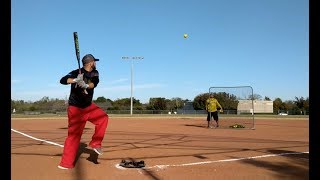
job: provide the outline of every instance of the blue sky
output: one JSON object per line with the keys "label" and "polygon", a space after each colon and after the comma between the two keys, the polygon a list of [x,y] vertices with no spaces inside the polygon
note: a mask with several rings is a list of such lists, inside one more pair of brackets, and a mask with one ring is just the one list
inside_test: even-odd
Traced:
{"label": "blue sky", "polygon": [[[251,86],[255,94],[268,97],[273,100],[278,97],[284,100],[293,100],[297,97],[309,97],[309,1],[305,0],[155,0],[118,0],[114,1],[98,0],[87,1],[83,0],[31,0],[25,1],[11,0],[11,99],[15,100],[36,101],[44,97],[65,99],[69,94],[70,86],[59,84],[60,78],[72,70],[77,69],[77,63],[74,46],[73,32],[78,32],[81,57],[89,52],[101,60],[97,64],[97,68],[100,74],[100,82],[95,90],[94,99],[101,96],[114,100],[121,98],[131,98],[131,66],[132,60],[125,60],[121,57],[143,57],[143,60],[133,60],[133,96],[141,102],[146,104],[150,97],[163,97],[169,99],[176,97],[192,100],[199,94],[208,92],[209,87]],[[183,38],[184,33],[188,33],[188,39]]]}

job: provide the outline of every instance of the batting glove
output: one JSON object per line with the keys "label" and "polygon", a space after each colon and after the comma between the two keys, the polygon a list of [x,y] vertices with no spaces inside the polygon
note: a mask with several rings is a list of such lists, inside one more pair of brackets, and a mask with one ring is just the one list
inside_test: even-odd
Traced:
{"label": "batting glove", "polygon": [[86,89],[90,86],[87,84],[86,84],[82,79],[81,81],[77,82],[77,85],[84,89]]}
{"label": "batting glove", "polygon": [[83,74],[78,74],[77,78],[73,79],[73,82],[77,83],[83,80]]}

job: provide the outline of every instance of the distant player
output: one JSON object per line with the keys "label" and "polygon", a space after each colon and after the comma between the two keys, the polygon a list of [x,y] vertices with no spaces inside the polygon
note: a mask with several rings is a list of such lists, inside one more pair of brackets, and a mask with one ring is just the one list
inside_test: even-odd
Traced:
{"label": "distant player", "polygon": [[207,121],[208,123],[207,128],[213,128],[211,119],[213,118],[216,122],[216,127],[219,127],[218,108],[220,109],[220,112],[223,112],[222,106],[219,104],[218,100],[214,98],[213,94],[210,94],[209,98],[206,100],[206,104],[207,116]]}

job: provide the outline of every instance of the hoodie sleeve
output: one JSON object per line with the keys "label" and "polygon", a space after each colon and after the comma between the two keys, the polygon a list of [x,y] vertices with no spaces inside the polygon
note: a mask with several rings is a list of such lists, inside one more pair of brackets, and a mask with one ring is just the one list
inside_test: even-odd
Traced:
{"label": "hoodie sleeve", "polygon": [[78,70],[74,70],[70,72],[66,75],[61,78],[60,81],[61,84],[66,85],[68,84],[67,81],[68,78],[76,78],[78,74]]}

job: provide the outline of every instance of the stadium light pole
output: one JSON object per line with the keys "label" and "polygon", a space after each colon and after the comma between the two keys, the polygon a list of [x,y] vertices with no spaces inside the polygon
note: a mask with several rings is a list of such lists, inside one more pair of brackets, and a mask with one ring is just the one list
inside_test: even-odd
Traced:
{"label": "stadium light pole", "polygon": [[144,57],[140,56],[128,57],[130,56],[123,56],[122,59],[127,60],[131,60],[131,100],[130,111],[130,115],[134,114],[133,113],[133,60],[137,60],[144,59]]}

